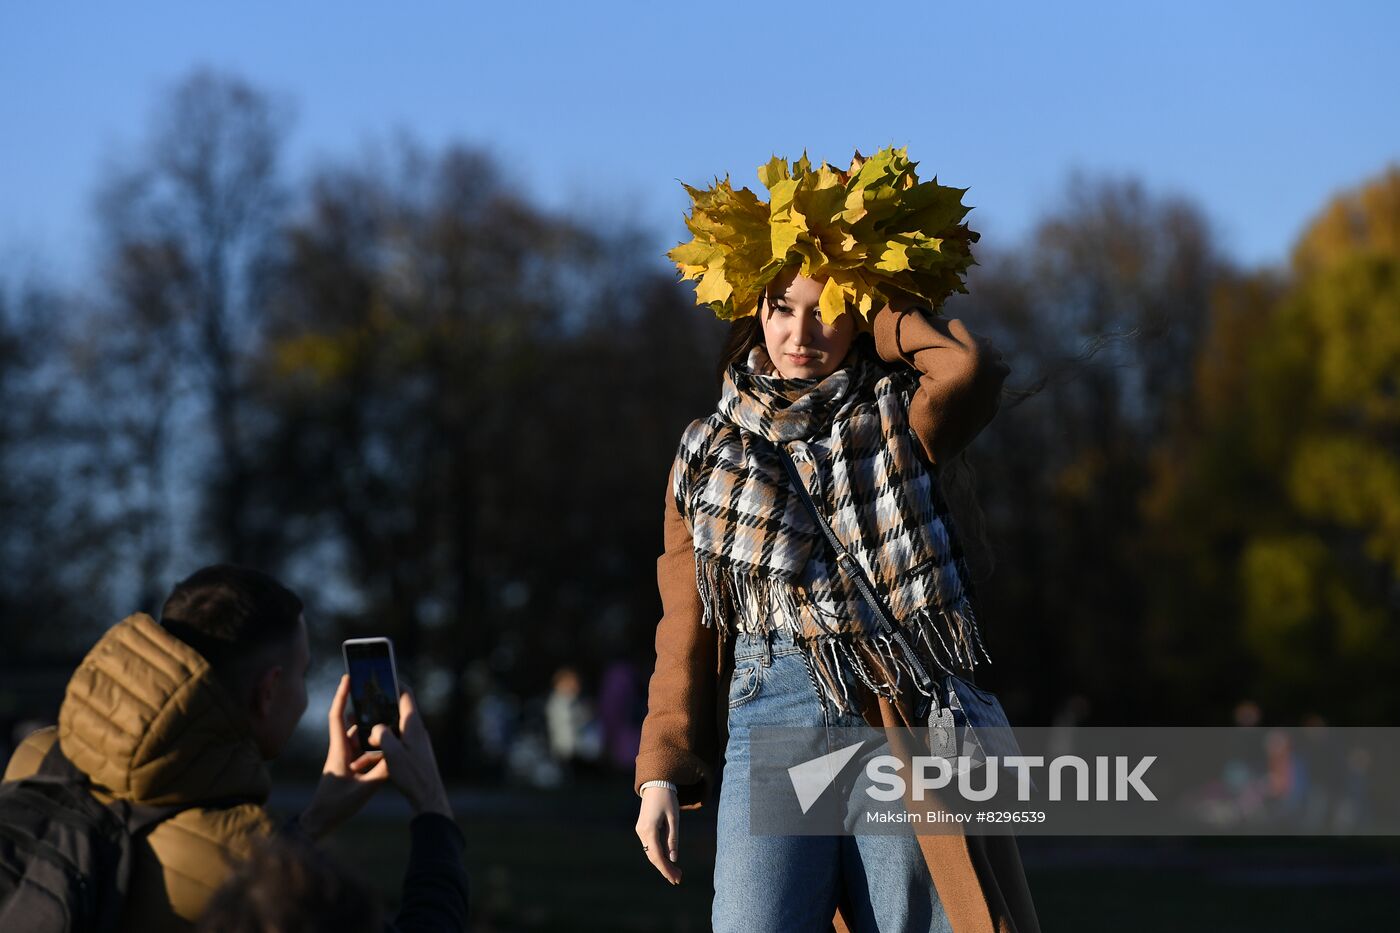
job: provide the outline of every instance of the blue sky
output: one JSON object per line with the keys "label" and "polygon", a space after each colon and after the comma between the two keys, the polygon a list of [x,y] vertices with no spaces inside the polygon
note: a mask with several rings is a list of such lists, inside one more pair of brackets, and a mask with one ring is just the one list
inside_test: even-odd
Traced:
{"label": "blue sky", "polygon": [[1071,169],[1138,175],[1155,191],[1187,194],[1205,207],[1230,254],[1245,263],[1281,262],[1299,230],[1330,195],[1400,161],[1400,3],[1197,2],[828,4],[816,2],[596,3],[141,3],[5,5],[0,11],[0,276],[21,266],[80,275],[91,245],[91,193],[105,163],[139,143],[158,95],[200,64],[231,71],[291,101],[297,113],[288,153],[293,174],[404,130],[433,146],[457,139],[496,153],[516,182],[547,205],[596,212],[644,224],[664,240],[676,240],[687,201],[676,179],[700,183],[725,172],[752,188],[755,166],[775,153],[844,162],[853,149],[905,144],[924,172],[969,190],[970,222],[991,242],[1010,243],[1056,202]]}

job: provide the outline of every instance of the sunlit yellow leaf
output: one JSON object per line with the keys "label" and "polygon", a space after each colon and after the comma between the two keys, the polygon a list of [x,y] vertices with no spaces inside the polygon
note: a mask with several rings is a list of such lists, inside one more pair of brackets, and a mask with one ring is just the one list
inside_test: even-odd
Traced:
{"label": "sunlit yellow leaf", "polygon": [[787,160],[774,156],[770,161],[758,169],[759,180],[767,188],[772,189],[777,182],[790,177]]}
{"label": "sunlit yellow leaf", "polygon": [[846,310],[845,303],[845,292],[835,278],[828,278],[822,290],[819,300],[819,305],[823,322],[829,325]]}
{"label": "sunlit yellow leaf", "polygon": [[709,267],[704,274],[696,289],[697,299],[704,303],[722,303],[732,295],[732,288],[725,277],[723,265],[716,264]]}
{"label": "sunlit yellow leaf", "polygon": [[908,270],[910,265],[907,253],[908,249],[906,244],[892,241],[885,250],[876,266],[879,271],[894,272]]}

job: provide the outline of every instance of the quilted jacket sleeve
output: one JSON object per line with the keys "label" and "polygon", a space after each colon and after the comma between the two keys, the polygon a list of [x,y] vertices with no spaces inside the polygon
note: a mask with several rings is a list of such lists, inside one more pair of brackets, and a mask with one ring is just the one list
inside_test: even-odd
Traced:
{"label": "quilted jacket sleeve", "polygon": [[877,351],[886,362],[903,361],[920,371],[919,385],[910,405],[909,420],[933,463],[939,464],[956,455],[970,443],[992,419],[998,410],[1001,387],[1010,370],[990,341],[970,332],[960,320],[934,316],[913,302],[897,302],[881,309],[872,322]]}
{"label": "quilted jacket sleeve", "polygon": [[716,708],[717,636],[715,630],[701,625],[701,603],[695,580],[695,568],[691,530],[674,503],[668,476],[664,525],[664,551],[657,561],[657,576],[663,611],[655,636],[656,662],[649,688],[648,709],[642,728],[639,754],[636,760],[634,790],[648,780],[669,780],[677,785],[682,809],[697,809],[708,797],[717,765],[719,736]]}

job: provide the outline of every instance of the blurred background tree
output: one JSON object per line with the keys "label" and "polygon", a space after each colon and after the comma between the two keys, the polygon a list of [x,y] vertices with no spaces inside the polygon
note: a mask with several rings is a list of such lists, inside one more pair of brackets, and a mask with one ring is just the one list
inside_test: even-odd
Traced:
{"label": "blurred background tree", "polygon": [[[35,280],[13,284],[0,282],[0,567],[0,621],[4,634],[4,658],[17,668],[61,653],[73,643],[90,638],[93,631],[86,599],[91,587],[104,581],[107,570],[100,557],[105,551],[94,514],[97,504],[86,495],[75,495],[74,483],[81,483],[85,476],[76,466],[83,438],[65,389],[69,371],[61,351],[65,333],[63,324],[70,309],[59,292]],[[0,690],[0,718],[6,715],[4,698]]]}
{"label": "blurred background tree", "polygon": [[171,566],[188,567],[200,554],[240,563],[266,562],[267,543],[254,541],[250,521],[251,470],[258,454],[250,435],[249,376],[263,352],[265,289],[270,285],[269,266],[280,240],[287,194],[279,173],[280,153],[289,119],[286,107],[237,78],[201,70],[189,76],[160,102],[142,145],[109,165],[96,195],[100,283],[84,301],[89,307],[70,351],[87,399],[93,449],[86,491],[113,501],[106,520],[110,540],[121,543],[113,575],[130,575],[136,588],[118,587],[117,593],[142,607],[156,607],[170,585]]}
{"label": "blurred background tree", "polygon": [[956,296],[945,311],[992,335],[1013,367],[1004,410],[964,456],[979,475],[997,571],[983,588],[984,612],[991,617],[993,656],[999,659],[987,676],[1026,721],[1047,721],[1059,705],[1073,696],[1089,697],[1101,723],[1140,721],[1162,709],[1161,697],[1145,676],[1151,651],[1142,622],[1148,606],[1149,539],[1138,503],[1148,483],[1150,452],[1176,418],[1211,310],[1210,293],[1225,267],[1200,209],[1179,198],[1153,196],[1134,179],[1071,177],[1061,204],[1039,224],[1025,247],[984,252],[967,297]]}
{"label": "blurred background tree", "polygon": [[[70,665],[101,629],[132,610],[156,611],[169,586],[202,563],[251,562],[283,577],[307,597],[325,664],[342,636],[391,634],[455,774],[507,766],[484,721],[487,710],[517,735],[537,731],[552,675],[567,663],[594,693],[607,673],[640,703],[659,606],[654,582],[667,470],[683,425],[714,408],[713,367],[725,329],[696,310],[647,229],[543,208],[491,158],[467,146],[425,147],[406,137],[292,178],[281,168],[291,108],[234,76],[198,71],[161,100],[143,147],[112,163],[97,194],[99,278],[80,291],[12,277],[0,291],[0,597],[7,666],[61,654]],[[976,560],[994,665],[986,674],[1017,720],[1031,725],[1069,714],[1095,723],[1225,721],[1237,701],[1252,696],[1276,722],[1315,712],[1341,721],[1385,721],[1400,713],[1400,643],[1393,637],[1400,597],[1400,170],[1393,169],[1323,208],[1285,271],[1233,268],[1199,206],[1125,178],[1074,176],[1027,242],[983,248],[969,290],[944,309],[994,338],[1014,367],[1002,412],[956,467],[976,474],[989,546]]]}
{"label": "blurred background tree", "polygon": [[1394,627],[1400,618],[1400,262],[1400,169],[1392,168],[1328,204],[1299,240],[1287,279],[1247,274],[1223,284],[1210,337],[1197,361],[1193,411],[1163,455],[1149,507],[1165,561],[1154,627],[1184,646],[1167,669],[1175,678],[1197,678],[1218,704],[1229,700],[1220,687],[1229,683],[1286,718],[1314,712],[1355,724],[1388,721],[1398,712],[1392,684],[1400,662]]}
{"label": "blurred background tree", "polygon": [[507,185],[484,156],[457,148],[433,155],[405,142],[388,159],[324,169],[311,181],[308,208],[288,226],[258,397],[268,421],[257,484],[264,533],[293,567],[320,567],[292,574],[326,581],[341,609],[337,630],[390,633],[418,680],[425,707],[450,719],[448,759],[462,761],[464,712],[496,688],[543,693],[555,668],[567,662],[593,667],[621,654],[648,663],[646,629],[654,623],[656,596],[637,581],[653,561],[668,455],[667,439],[705,406],[705,360],[684,325],[682,295],[646,259],[631,231],[598,231],[537,209]]}

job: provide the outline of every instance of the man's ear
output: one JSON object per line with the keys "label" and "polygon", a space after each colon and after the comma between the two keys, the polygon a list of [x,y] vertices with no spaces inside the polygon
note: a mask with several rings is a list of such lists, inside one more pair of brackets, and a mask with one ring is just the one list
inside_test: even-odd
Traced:
{"label": "man's ear", "polygon": [[252,713],[255,719],[262,720],[269,716],[274,706],[278,686],[283,675],[283,667],[279,665],[272,665],[264,670],[257,678],[255,682],[252,700]]}

